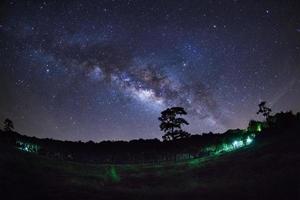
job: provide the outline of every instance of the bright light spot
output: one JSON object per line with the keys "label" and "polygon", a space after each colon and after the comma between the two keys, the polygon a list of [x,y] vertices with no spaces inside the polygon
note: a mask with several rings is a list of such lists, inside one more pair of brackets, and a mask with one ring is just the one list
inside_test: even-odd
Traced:
{"label": "bright light spot", "polygon": [[254,135],[250,135],[252,136],[247,136],[247,138],[236,140],[235,140],[231,143],[228,144],[224,143],[216,147],[212,146],[209,146],[205,148],[205,151],[208,152],[214,153],[216,155],[223,152],[230,152],[242,147],[243,147],[250,144],[254,141]]}
{"label": "bright light spot", "polygon": [[252,139],[248,136],[246,140],[246,145],[247,145],[253,142],[253,139]]}
{"label": "bright light spot", "polygon": [[157,95],[153,89],[144,89],[142,84],[134,82],[131,82],[131,81],[130,77],[124,76],[126,77],[120,77],[115,75],[111,75],[111,77],[112,81],[116,83],[118,85],[123,89],[124,89],[127,94],[128,92],[128,95],[142,102],[143,103],[148,103],[148,105],[153,106],[159,106],[156,108],[161,108],[161,105],[162,107],[164,103],[164,99],[162,97],[158,96]]}
{"label": "bright light spot", "polygon": [[16,141],[17,148],[23,151],[34,153],[38,152],[40,148],[38,145],[29,143],[25,143],[20,141]]}
{"label": "bright light spot", "polygon": [[261,126],[260,123],[257,127],[257,131],[260,132],[261,132],[262,128],[261,130]]}
{"label": "bright light spot", "polygon": [[137,94],[139,97],[140,98],[143,100],[149,99],[150,98],[154,96],[154,92],[151,90],[140,90]]}
{"label": "bright light spot", "polygon": [[244,146],[244,145],[243,141],[239,140],[237,140],[232,143],[232,144],[234,148],[238,148]]}
{"label": "bright light spot", "polygon": [[131,91],[137,98],[143,102],[150,102],[160,105],[164,104],[163,103],[163,99],[161,97],[157,97],[153,90],[151,89],[140,89],[132,88]]}

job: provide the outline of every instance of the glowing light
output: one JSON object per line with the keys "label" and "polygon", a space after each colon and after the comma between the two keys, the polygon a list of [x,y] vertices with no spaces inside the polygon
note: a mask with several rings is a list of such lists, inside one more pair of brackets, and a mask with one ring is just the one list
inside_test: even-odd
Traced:
{"label": "glowing light", "polygon": [[253,139],[248,136],[246,140],[246,145],[248,145],[253,142]]}
{"label": "glowing light", "polygon": [[37,153],[39,151],[40,147],[38,145],[29,143],[25,143],[20,141],[17,141],[16,144],[18,149],[21,149],[19,150],[33,153]]}
{"label": "glowing light", "polygon": [[155,92],[151,89],[141,89],[131,88],[131,90],[130,90],[134,95],[135,97],[143,102],[150,102],[155,103],[159,105],[162,105],[163,103],[163,99],[157,96],[156,96]]}
{"label": "glowing light", "polygon": [[141,98],[143,100],[150,99],[148,98],[153,98],[154,94],[155,93],[151,90],[139,90],[137,94],[139,98]]}
{"label": "glowing light", "polygon": [[239,140],[237,140],[232,143],[232,144],[234,148],[238,148],[244,146],[244,145],[243,141]]}
{"label": "glowing light", "polygon": [[107,174],[108,178],[113,182],[118,182],[122,179],[121,178],[117,172],[116,168],[114,166],[110,166],[108,169]]}
{"label": "glowing light", "polygon": [[132,97],[144,103],[152,103],[148,105],[160,106],[159,107],[163,106],[164,102],[164,99],[156,94],[156,93],[153,89],[149,89],[143,88],[144,86],[140,83],[132,81],[130,80],[132,79],[125,74],[124,76],[120,76],[112,75],[111,76],[112,81],[114,82],[122,88],[127,93]]}
{"label": "glowing light", "polygon": [[222,149],[220,150],[225,151],[231,151],[233,149],[232,146],[233,145],[223,144],[222,147]]}
{"label": "glowing light", "polygon": [[262,131],[261,126],[261,124],[258,124],[257,127],[257,131],[260,132]]}
{"label": "glowing light", "polygon": [[218,155],[225,152],[230,152],[246,146],[251,144],[254,140],[255,135],[253,134],[252,134],[248,136],[243,138],[244,139],[237,139],[230,143],[225,143],[218,145],[211,145],[206,147],[203,152],[207,153],[210,155]]}

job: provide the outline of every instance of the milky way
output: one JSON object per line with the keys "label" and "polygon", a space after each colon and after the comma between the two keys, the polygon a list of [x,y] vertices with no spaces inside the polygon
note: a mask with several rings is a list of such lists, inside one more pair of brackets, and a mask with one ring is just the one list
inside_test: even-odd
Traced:
{"label": "milky way", "polygon": [[192,1],[130,1],[106,0],[108,1],[7,1],[1,4],[0,39],[0,54],[1,60],[0,73],[0,121],[7,117],[13,119],[17,130],[27,135],[39,137],[47,137],[66,140],[112,140],[161,137],[158,118],[163,109],[173,106],[182,106],[188,111],[187,119],[191,124],[184,129],[193,133],[211,132],[222,132],[230,128],[244,128],[250,119],[256,119],[257,104],[262,100],[267,101],[274,111],[300,110],[300,31],[299,3],[294,1],[255,3],[251,1],[210,1],[206,2]]}

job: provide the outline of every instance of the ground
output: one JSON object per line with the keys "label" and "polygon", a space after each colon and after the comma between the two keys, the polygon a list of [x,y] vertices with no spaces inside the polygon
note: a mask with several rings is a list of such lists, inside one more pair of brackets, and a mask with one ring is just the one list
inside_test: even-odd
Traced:
{"label": "ground", "polygon": [[34,154],[21,152],[13,148],[2,145],[0,155],[0,193],[4,199],[109,199],[197,199],[300,199],[300,145],[299,137],[279,135],[266,138],[258,139],[251,145],[229,153],[176,163],[166,163],[158,165],[151,164],[127,165],[98,165],[54,160]]}

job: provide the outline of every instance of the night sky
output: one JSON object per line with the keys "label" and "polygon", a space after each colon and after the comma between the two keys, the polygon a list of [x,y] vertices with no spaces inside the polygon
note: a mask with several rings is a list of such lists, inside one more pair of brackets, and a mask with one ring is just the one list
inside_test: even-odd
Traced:
{"label": "night sky", "polygon": [[256,119],[257,104],[264,99],[274,111],[300,111],[300,1],[204,1],[172,0],[158,1],[154,0],[142,1],[125,0],[97,1],[19,1],[1,2],[0,20],[0,121],[8,117],[13,120],[17,131],[30,136],[68,140],[96,141],[107,140],[127,140],[141,138],[161,138],[158,118],[162,110],[171,106],[183,106],[188,113],[186,118],[191,124],[184,129],[193,133],[211,132],[223,132],[230,128],[245,128],[250,119]]}

